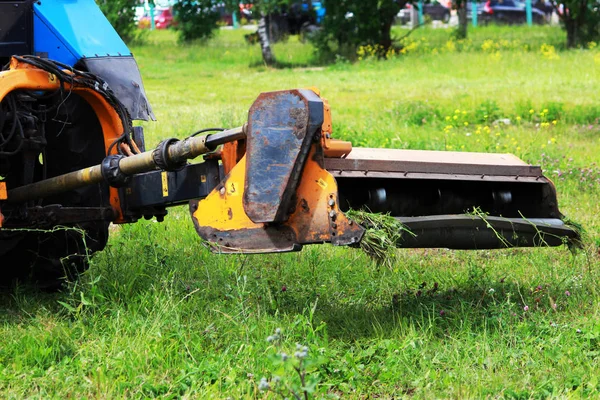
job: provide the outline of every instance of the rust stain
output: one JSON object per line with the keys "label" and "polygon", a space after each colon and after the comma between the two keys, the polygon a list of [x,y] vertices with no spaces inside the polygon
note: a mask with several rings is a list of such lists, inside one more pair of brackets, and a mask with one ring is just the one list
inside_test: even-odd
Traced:
{"label": "rust stain", "polygon": [[310,208],[306,199],[304,199],[304,198],[300,200],[300,207],[303,213],[308,213],[310,212]]}
{"label": "rust stain", "polygon": [[232,208],[228,208],[228,216],[229,220],[233,219],[233,213]]}

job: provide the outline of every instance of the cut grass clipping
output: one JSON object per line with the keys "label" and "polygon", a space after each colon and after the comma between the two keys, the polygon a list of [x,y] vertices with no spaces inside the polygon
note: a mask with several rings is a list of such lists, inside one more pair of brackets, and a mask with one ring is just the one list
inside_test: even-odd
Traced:
{"label": "cut grass clipping", "polygon": [[396,255],[396,249],[403,239],[405,233],[415,236],[417,236],[407,228],[400,222],[388,214],[374,213],[364,210],[351,210],[346,212],[347,217],[362,225],[366,230],[363,238],[360,243],[360,248],[373,260],[379,265],[384,265],[391,268],[393,266]]}

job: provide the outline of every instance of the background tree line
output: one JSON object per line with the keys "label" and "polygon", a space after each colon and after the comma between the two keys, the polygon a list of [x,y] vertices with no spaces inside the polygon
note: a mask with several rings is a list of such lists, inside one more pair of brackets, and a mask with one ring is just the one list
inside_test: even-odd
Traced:
{"label": "background tree line", "polygon": [[[330,61],[341,55],[347,58],[352,58],[360,46],[371,46],[383,59],[393,50],[400,50],[403,43],[392,35],[392,27],[399,11],[408,4],[416,4],[415,0],[324,0],[323,4],[326,10],[325,16],[317,31],[310,37],[320,58],[325,61]],[[210,39],[219,27],[220,13],[216,5],[223,4],[230,13],[239,13],[239,2],[235,0],[218,1],[214,0],[181,0],[174,5],[174,13],[178,23],[176,27],[181,42]],[[585,47],[590,41],[597,41],[600,37],[600,3],[596,0],[549,0],[566,32],[566,48]],[[277,61],[270,44],[279,38],[274,38],[269,26],[273,16],[293,6],[298,0],[249,0],[258,23],[257,35],[265,63],[273,66]],[[129,42],[139,37],[139,31],[135,24],[135,7],[139,5],[139,0],[96,0],[102,10],[125,41]],[[454,0],[453,5],[459,17],[459,24],[454,33],[457,38],[466,38],[467,34],[466,0]]]}

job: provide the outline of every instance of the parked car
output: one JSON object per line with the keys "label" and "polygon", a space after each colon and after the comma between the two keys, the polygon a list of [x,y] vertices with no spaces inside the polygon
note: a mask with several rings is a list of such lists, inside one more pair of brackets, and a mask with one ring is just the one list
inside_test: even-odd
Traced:
{"label": "parked car", "polygon": [[[325,15],[325,8],[320,1],[299,0],[295,0],[287,4],[281,5],[278,11],[272,12],[266,16],[267,32],[270,40],[275,43],[286,38],[290,35],[298,35],[300,41],[304,41],[311,38],[320,28],[322,21]],[[253,44],[258,42],[258,32],[245,35],[246,42]]]}
{"label": "parked car", "polygon": [[[489,0],[484,4],[481,15],[482,22],[487,23],[491,22],[503,24],[522,24],[527,22],[526,3],[518,0]],[[536,24],[545,24],[548,20],[548,16],[546,12],[537,7],[532,6],[531,10],[532,16],[532,22]]]}
{"label": "parked car", "polygon": [[[432,20],[441,21],[447,24],[450,20],[451,13],[450,8],[437,1],[432,2],[423,4],[423,13],[424,17],[428,17]],[[405,24],[410,22],[410,14],[413,6],[410,4],[407,4],[398,14],[398,22],[401,24]],[[414,7],[418,8],[418,4],[415,4]]]}
{"label": "parked car", "polygon": [[[167,29],[175,25],[175,21],[173,16],[172,7],[155,7],[154,12],[154,21],[156,29]],[[138,27],[143,29],[151,27],[150,10],[145,10],[143,14],[138,21]]]}
{"label": "parked car", "polygon": [[[476,2],[477,18],[479,20],[481,20],[483,12],[484,7],[486,3],[487,2],[478,2],[477,4]],[[470,21],[472,19],[473,15],[472,7],[473,3],[472,1],[468,1],[464,4],[466,4],[467,14],[467,19]]]}
{"label": "parked car", "polygon": [[253,4],[249,4],[241,2],[239,4],[240,16],[243,20],[244,19],[248,21],[252,21],[256,19],[252,11]]}
{"label": "parked car", "polygon": [[[246,24],[250,24],[255,22],[256,18],[253,12],[253,4],[251,3],[239,2],[239,11],[236,16],[239,18],[239,23]],[[228,6],[223,2],[215,4],[214,9],[220,14],[220,20],[222,24],[228,26],[233,26],[234,16]]]}

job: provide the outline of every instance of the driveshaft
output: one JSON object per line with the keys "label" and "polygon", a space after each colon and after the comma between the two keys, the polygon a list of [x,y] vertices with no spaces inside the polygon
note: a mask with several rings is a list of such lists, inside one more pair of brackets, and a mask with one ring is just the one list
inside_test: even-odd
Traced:
{"label": "driveshaft", "polygon": [[[206,136],[192,137],[179,141],[175,139],[167,146],[160,148],[160,146],[152,150],[131,156],[120,158],[118,162],[118,168],[121,173],[127,176],[150,171],[161,169],[161,165],[157,161],[157,152],[163,153],[158,158],[171,165],[176,165],[199,156],[213,151],[220,145],[245,138],[245,125]],[[71,190],[106,181],[105,171],[103,174],[103,163],[75,171],[9,190],[7,201],[11,203],[20,203],[65,192]]]}

